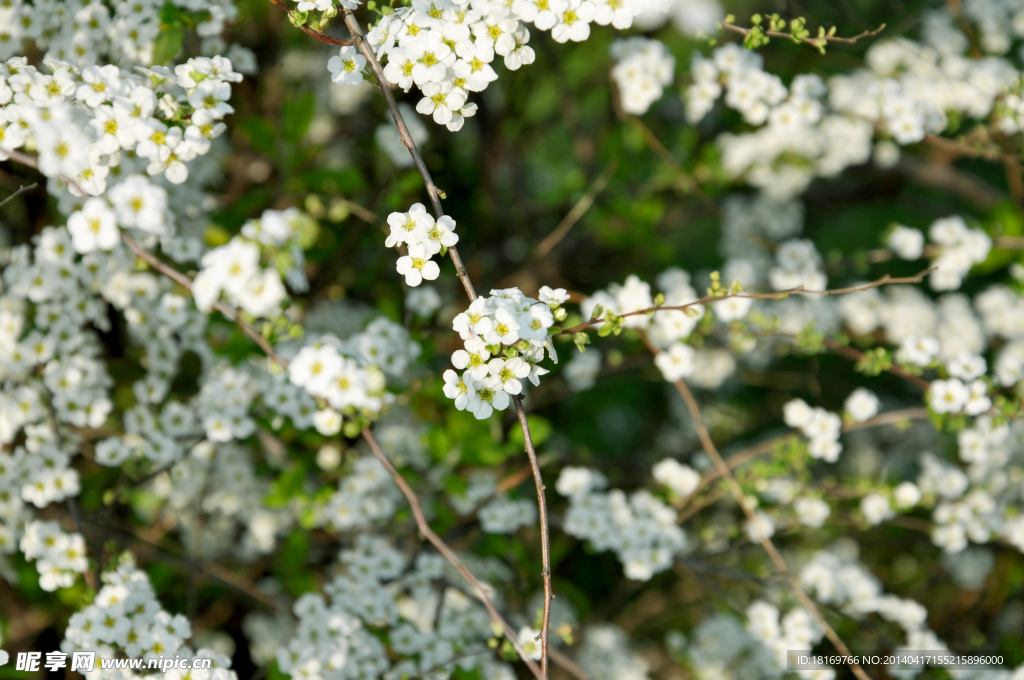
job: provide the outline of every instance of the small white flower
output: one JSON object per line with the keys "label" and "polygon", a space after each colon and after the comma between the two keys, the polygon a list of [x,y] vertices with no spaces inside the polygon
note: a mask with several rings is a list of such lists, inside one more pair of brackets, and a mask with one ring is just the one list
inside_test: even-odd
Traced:
{"label": "small white flower", "polygon": [[366,60],[354,46],[342,46],[338,55],[331,57],[328,61],[328,68],[331,73],[331,81],[337,84],[358,85],[364,80],[362,70],[366,64]]}
{"label": "small white flower", "polygon": [[415,244],[408,247],[409,255],[400,257],[397,261],[396,266],[398,273],[404,275],[408,286],[418,286],[424,280],[435,280],[439,275],[439,265],[430,259],[431,256],[426,247],[420,244]]}

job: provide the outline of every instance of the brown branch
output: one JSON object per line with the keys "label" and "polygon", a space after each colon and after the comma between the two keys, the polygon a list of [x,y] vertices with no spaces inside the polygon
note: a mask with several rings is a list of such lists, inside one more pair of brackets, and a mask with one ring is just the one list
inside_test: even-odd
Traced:
{"label": "brown branch", "polygon": [[512,397],[524,438],[524,444],[530,463],[535,483],[538,502],[542,555],[542,574],[544,590],[544,601],[542,623],[540,634],[542,649],[542,675],[546,678],[548,671],[548,656],[549,652],[548,641],[552,598],[550,555],[550,543],[545,490],[525,411],[522,405],[522,400],[518,394]]}
{"label": "brown branch", "polygon": [[22,193],[30,191],[34,189],[38,186],[38,182],[34,182],[29,185],[22,185],[16,190],[1,201],[0,202],[0,209],[9,202]]}
{"label": "brown branch", "polygon": [[[251,337],[267,355],[272,360],[287,370],[288,362],[277,354],[267,339],[250,324],[243,319],[240,311],[220,301],[215,301],[212,307],[236,323],[242,331]],[[191,292],[192,280],[186,275],[181,273],[164,263],[152,253],[145,249],[130,235],[125,231],[121,231],[122,238],[138,257],[143,260],[153,268],[184,287]]]}
{"label": "brown branch", "polygon": [[149,549],[158,553],[161,561],[193,574],[199,573],[247,596],[272,610],[278,610],[278,604],[273,598],[246,579],[220,564],[197,557],[191,558],[177,556],[154,542],[140,535],[133,529],[109,521],[98,522],[85,518],[83,521],[94,526],[99,531],[117,533],[136,540]]}
{"label": "brown branch", "polygon": [[[312,37],[320,41],[331,45],[340,46],[350,46],[354,44],[354,39],[335,39],[328,36],[305,25],[301,25],[299,28]],[[270,2],[285,11],[290,15],[293,9],[280,0],[270,0]]]}
{"label": "brown branch", "polygon": [[[928,418],[928,410],[923,408],[911,408],[880,414],[863,422],[843,423],[841,431],[848,432]],[[717,468],[704,473],[701,477],[696,488],[679,503],[677,522],[681,523],[704,508],[720,499],[722,495],[715,495],[694,507],[687,507],[698,493],[710,484],[721,477],[721,471]],[[787,434],[780,437],[763,441],[732,455],[725,460],[729,469],[733,470],[755,458],[770,452],[783,440],[794,435]]]}
{"label": "brown branch", "polygon": [[492,621],[501,627],[508,639],[513,645],[529,669],[538,680],[543,680],[544,676],[537,664],[528,657],[511,627],[499,613],[488,595],[484,586],[430,527],[423,512],[420,502],[414,491],[396,469],[384,452],[369,428],[363,428],[362,434],[374,455],[385,468],[408,501],[420,532],[458,571],[473,588],[485,607]]}
{"label": "brown branch", "polygon": [[[843,37],[826,35],[815,38],[809,37],[801,38],[800,41],[815,47],[820,47],[820,41],[848,44],[853,44],[864,38],[875,36],[886,28],[886,24],[882,23],[877,29],[871,30],[866,30],[861,33],[851,37]],[[751,32],[751,29],[739,26],[734,24],[723,22],[722,27],[727,30],[746,36]],[[762,32],[767,36],[794,40],[793,34],[784,32],[769,30]]]}
{"label": "brown branch", "polygon": [[[440,192],[434,183],[427,167],[409,131],[386,78],[383,73],[383,69],[372,48],[366,41],[358,22],[350,10],[344,9],[344,20],[352,36],[352,42],[363,55],[376,79],[376,84],[384,96],[388,107],[398,128],[401,141],[409,151],[426,187],[434,211],[438,219],[444,215],[440,200]],[[462,283],[470,300],[475,300],[476,293],[456,247],[452,246],[448,251],[456,270],[457,275]]]}
{"label": "brown branch", "polygon": [[[825,296],[849,294],[868,290],[886,285],[909,284],[916,284],[921,282],[926,275],[934,271],[937,267],[931,267],[911,277],[892,277],[887,274],[877,280],[857,286],[819,291],[807,290],[802,285],[791,289],[769,293],[741,293],[733,295],[709,295],[682,305],[670,306],[656,306],[625,313],[617,316],[626,317],[644,315],[666,310],[685,310],[693,306],[714,303],[733,298],[780,300],[795,294]],[[602,318],[593,318],[572,328],[561,331],[555,335],[572,334],[603,322]]]}
{"label": "brown branch", "polygon": [[[675,381],[675,386],[683,399],[696,426],[699,438],[705,451],[712,459],[721,476],[726,480],[730,491],[750,522],[756,523],[756,516],[748,503],[743,491],[728,465],[722,458],[714,444],[706,427],[703,422],[699,406],[688,387],[683,380]],[[771,539],[765,536],[760,542],[779,572],[786,578],[794,595],[815,618],[839,653],[852,659],[847,646],[825,619],[812,599],[808,596],[792,573]],[[858,680],[872,680],[855,661],[847,664]],[[649,344],[651,351],[657,355],[657,348]]]}
{"label": "brown branch", "polygon": [[617,168],[617,162],[612,160],[601,174],[591,185],[585,193],[551,233],[540,242],[535,249],[533,255],[534,259],[540,259],[546,256],[568,233],[571,229],[592,205],[596,197],[607,185]]}

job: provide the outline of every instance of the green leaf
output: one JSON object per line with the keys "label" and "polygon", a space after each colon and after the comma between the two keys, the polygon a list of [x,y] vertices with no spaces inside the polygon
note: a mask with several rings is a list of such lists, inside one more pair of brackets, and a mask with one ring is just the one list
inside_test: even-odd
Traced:
{"label": "green leaf", "polygon": [[240,126],[245,133],[251,146],[259,152],[267,156],[273,156],[276,154],[275,141],[277,134],[275,128],[266,119],[260,118],[250,118],[241,122]]}
{"label": "green leaf", "polygon": [[[542,417],[534,415],[528,415],[527,420],[530,431],[532,440],[535,447],[539,446],[549,439],[553,432],[553,427],[550,421]],[[508,436],[508,441],[519,446],[525,446],[525,443],[521,427],[518,422],[510,428]]]}
{"label": "green leaf", "polygon": [[312,121],[316,108],[316,98],[313,92],[308,90],[297,96],[286,101],[282,110],[282,127],[283,137],[292,144],[298,143],[306,133]]}
{"label": "green leaf", "polygon": [[153,52],[153,64],[158,65],[164,64],[172,59],[178,53],[182,46],[184,38],[184,27],[179,23],[175,23],[167,26],[157,37],[154,43]]}

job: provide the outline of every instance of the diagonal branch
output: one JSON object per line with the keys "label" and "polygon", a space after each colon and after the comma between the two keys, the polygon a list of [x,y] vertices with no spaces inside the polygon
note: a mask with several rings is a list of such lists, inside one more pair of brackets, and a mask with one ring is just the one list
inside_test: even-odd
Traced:
{"label": "diagonal branch", "polygon": [[[382,66],[372,48],[366,41],[361,28],[353,13],[348,9],[344,9],[344,21],[352,35],[352,43],[360,50],[376,79],[376,84],[384,96],[388,107],[398,128],[401,141],[409,151],[425,185],[437,218],[441,218],[444,214],[440,201],[441,193],[433,181],[429,171],[410,133],[384,74]],[[477,295],[456,247],[447,249],[456,269],[457,274],[465,289],[470,301],[476,300]]]}
{"label": "diagonal branch", "polygon": [[542,259],[566,236],[571,229],[586,212],[590,208],[598,194],[604,190],[617,168],[617,161],[612,161],[592,184],[586,192],[551,233],[540,242],[535,249],[533,255],[537,259]]}
{"label": "diagonal branch", "polygon": [[542,624],[540,634],[542,649],[542,673],[546,677],[548,669],[548,656],[549,652],[548,641],[550,623],[551,603],[553,597],[551,583],[550,542],[545,492],[545,486],[543,482],[525,411],[523,407],[521,397],[517,395],[512,397],[524,438],[525,449],[528,455],[537,492],[541,537],[544,595],[544,603]]}
{"label": "diagonal branch", "polygon": [[371,430],[365,427],[361,433],[369,445],[374,455],[385,468],[408,501],[418,527],[421,533],[459,572],[472,586],[483,603],[491,619],[500,626],[534,676],[540,680],[544,677],[542,670],[529,658],[511,627],[499,613],[490,599],[484,586],[470,571],[447,545],[431,528],[427,521],[418,498],[415,493],[387,457]]}
{"label": "diagonal branch", "polygon": [[[916,284],[921,282],[927,274],[935,271],[938,267],[931,267],[911,277],[893,277],[887,274],[872,282],[856,286],[818,291],[805,289],[802,285],[795,288],[769,293],[742,293],[727,295],[709,295],[681,305],[670,306],[662,305],[634,311],[619,315],[624,318],[634,316],[651,314],[659,311],[676,310],[683,311],[691,307],[719,302],[732,298],[762,299],[769,300],[781,300],[797,294],[823,297],[855,293],[887,285],[908,284]],[[557,335],[573,334],[605,321],[601,318],[594,318],[570,328],[560,331]]]}
{"label": "diagonal branch", "polygon": [[[698,403],[684,381],[680,380],[674,383],[688,410],[695,424],[702,446],[713,462],[720,475],[726,480],[729,490],[751,523],[756,523],[756,517],[732,471],[715,446],[703,421]],[[808,596],[792,573],[771,539],[764,535],[760,542],[779,572],[786,578],[794,595],[814,617],[838,652],[848,659],[853,659],[847,646],[825,619],[812,599]],[[858,680],[872,680],[856,661],[849,661],[848,665]],[[657,356],[660,350],[644,338],[651,352]]]}
{"label": "diagonal branch", "polygon": [[30,191],[34,189],[38,186],[38,182],[33,182],[32,184],[19,186],[19,188],[3,199],[0,203],[0,209],[9,202],[22,193]]}
{"label": "diagonal branch", "polygon": [[[312,37],[320,41],[331,45],[340,46],[350,46],[354,43],[352,39],[336,39],[328,36],[305,25],[299,26],[299,28]],[[293,9],[280,0],[270,0],[270,2],[285,11],[290,15]]]}

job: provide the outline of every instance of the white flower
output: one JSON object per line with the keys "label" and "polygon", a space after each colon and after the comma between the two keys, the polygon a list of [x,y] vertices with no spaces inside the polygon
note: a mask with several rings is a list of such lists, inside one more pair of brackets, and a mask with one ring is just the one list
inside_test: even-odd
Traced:
{"label": "white flower", "polygon": [[567,302],[570,297],[565,288],[552,289],[547,286],[542,286],[539,291],[539,298],[541,302],[550,306],[559,306]]}
{"label": "white flower", "polygon": [[875,416],[878,412],[879,408],[879,401],[876,395],[872,392],[864,388],[858,388],[847,398],[844,404],[845,410],[854,421],[859,423],[864,422]]}
{"label": "white flower", "polygon": [[765,539],[771,538],[775,532],[775,524],[772,518],[764,512],[755,512],[753,520],[746,522],[746,531],[749,538],[752,542],[760,542]]}
{"label": "white flower", "polygon": [[697,487],[700,481],[700,474],[688,466],[680,464],[674,459],[666,458],[654,466],[652,472],[655,480],[668,487],[677,495],[681,497],[689,496]]}
{"label": "white flower", "polygon": [[797,515],[797,519],[802,525],[814,528],[822,526],[824,522],[831,513],[831,509],[827,502],[820,499],[803,497],[798,499],[794,503],[794,509]]}
{"label": "white flower", "polygon": [[900,509],[907,509],[916,505],[920,500],[922,495],[920,489],[912,482],[906,481],[901,483],[894,489],[893,496],[896,506]]}
{"label": "white flower", "polygon": [[907,260],[914,260],[918,259],[922,256],[924,248],[924,234],[918,230],[900,225],[898,225],[889,236],[888,245],[895,253],[899,258]]}
{"label": "white flower", "polygon": [[342,423],[342,417],[340,413],[334,409],[328,407],[317,412],[313,417],[313,421],[317,432],[325,436],[331,436],[335,435],[340,431]]}
{"label": "white flower", "polygon": [[714,311],[718,319],[726,323],[744,318],[748,313],[754,300],[748,297],[730,296],[729,297],[716,301],[713,306]]}
{"label": "white flower", "polygon": [[530,373],[531,367],[521,358],[515,357],[510,359],[493,358],[488,364],[489,380],[485,381],[487,385],[495,389],[501,389],[511,395],[519,395],[522,391],[522,384],[519,379],[526,378]]}
{"label": "white flower", "polygon": [[668,349],[659,353],[655,358],[655,363],[661,371],[664,378],[670,382],[676,382],[690,375],[694,369],[695,350],[689,345],[679,342],[675,342]]}
{"label": "white flower", "polygon": [[454,371],[449,369],[444,372],[443,377],[445,383],[443,390],[446,397],[453,399],[458,410],[465,410],[475,395],[476,391],[471,380],[467,382]]}
{"label": "white flower", "polygon": [[90,198],[84,204],[81,210],[75,212],[68,220],[68,231],[72,238],[72,243],[75,250],[80,253],[87,253],[97,249],[108,251],[112,250],[118,243],[120,239],[120,232],[117,226],[114,213],[108,206],[106,200],[99,198]]}
{"label": "white flower", "polygon": [[807,403],[800,399],[793,399],[785,404],[784,409],[784,421],[788,426],[800,429],[804,428],[810,423],[814,416],[814,411]]}
{"label": "white flower", "polygon": [[354,46],[341,46],[339,55],[333,56],[328,60],[328,68],[331,74],[331,81],[337,84],[358,85],[364,80],[362,70],[366,64],[366,60]]}
{"label": "white flower", "polygon": [[439,265],[430,259],[430,253],[423,244],[413,244],[408,247],[409,255],[398,258],[396,265],[398,273],[404,275],[408,286],[418,286],[424,280],[435,280],[439,275]]}
{"label": "white flower", "polygon": [[527,657],[535,661],[541,660],[543,651],[540,640],[536,640],[540,636],[540,632],[528,626],[524,626],[520,630],[517,637],[519,643]]}
{"label": "white flower", "polygon": [[931,383],[929,391],[929,402],[933,410],[937,413],[957,413],[962,410],[971,396],[971,391],[958,379],[954,378],[947,380],[936,380]]}
{"label": "white flower", "polygon": [[869,524],[876,525],[887,519],[889,519],[895,515],[886,497],[877,493],[872,493],[863,497],[860,503],[860,508]]}

